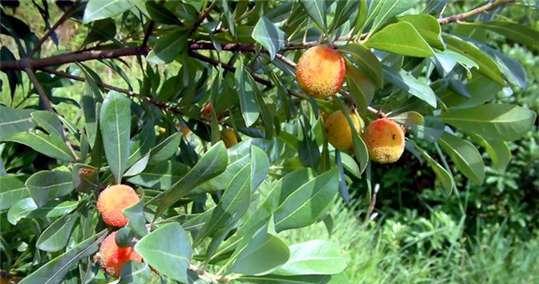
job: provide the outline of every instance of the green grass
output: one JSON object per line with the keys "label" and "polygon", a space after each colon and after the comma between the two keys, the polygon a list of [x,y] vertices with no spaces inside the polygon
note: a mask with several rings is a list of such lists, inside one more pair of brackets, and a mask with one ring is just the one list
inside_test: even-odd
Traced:
{"label": "green grass", "polygon": [[[289,231],[282,234],[290,244],[316,238],[329,239],[338,244],[349,259],[349,265],[344,273],[349,283],[539,283],[539,240],[538,236],[528,243],[515,243],[505,238],[502,229],[492,232],[482,232],[480,240],[472,240],[461,234],[461,226],[455,220],[447,220],[448,216],[440,212],[434,212],[429,220],[419,218],[411,223],[402,223],[392,220],[364,222],[358,219],[353,210],[346,209],[343,205],[339,205],[333,210],[334,230],[330,236],[323,222],[299,230]],[[445,218],[445,223],[439,223]]]}

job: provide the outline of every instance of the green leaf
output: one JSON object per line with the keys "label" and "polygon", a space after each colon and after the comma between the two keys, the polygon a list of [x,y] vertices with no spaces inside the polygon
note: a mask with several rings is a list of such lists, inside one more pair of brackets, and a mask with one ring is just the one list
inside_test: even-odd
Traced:
{"label": "green leaf", "polygon": [[139,237],[142,237],[147,234],[146,221],[144,213],[144,203],[141,201],[136,204],[128,208],[124,209],[123,213],[125,217],[129,219],[127,227]]}
{"label": "green leaf", "polygon": [[229,164],[224,172],[217,176],[205,182],[196,188],[192,193],[213,192],[225,189],[228,184],[237,173],[246,165],[250,163],[250,156],[245,155],[241,158]]}
{"label": "green leaf", "polygon": [[178,150],[180,142],[182,137],[180,132],[176,132],[165,139],[151,149],[151,163],[159,162],[171,159],[175,155]]}
{"label": "green leaf", "polygon": [[349,111],[343,103],[339,101],[339,103],[341,110],[345,115],[348,125],[352,126],[354,129],[352,137],[353,146],[354,154],[359,166],[359,176],[363,173],[367,166],[369,161],[369,155],[367,147],[362,137],[358,134],[360,133],[359,129],[355,129],[355,127],[350,117]]}
{"label": "green leaf", "polygon": [[368,13],[368,4],[367,0],[359,0],[358,14],[354,22],[354,34],[361,34],[361,31],[362,32],[367,19]]}
{"label": "green leaf", "polygon": [[74,161],[69,150],[61,138],[57,136],[51,135],[47,135],[41,132],[20,132],[11,136],[5,140],[26,145],[34,150],[43,154],[50,157],[64,161]]}
{"label": "green leaf", "polygon": [[417,4],[415,0],[401,0],[397,1],[391,0],[379,0],[375,1],[372,1],[368,16],[366,23],[368,26],[372,21],[372,25],[369,32],[374,32],[380,27],[384,24],[390,19],[408,10],[413,7]]}
{"label": "green leaf", "polygon": [[290,253],[288,247],[280,238],[275,235],[267,233],[263,228],[256,233],[252,239],[244,249],[239,254],[230,270],[231,272],[249,275],[261,274],[267,272],[284,263],[289,259]]}
{"label": "green leaf", "polygon": [[502,72],[501,72],[496,63],[491,57],[486,54],[473,44],[455,36],[447,34],[443,34],[443,38],[447,45],[449,49],[464,55],[469,58],[476,62],[479,67],[479,72],[497,82],[502,85],[505,85]]}
{"label": "green leaf", "polygon": [[135,251],[141,255],[145,262],[162,274],[174,280],[187,283],[187,270],[192,252],[189,238],[186,231],[177,223],[170,223],[162,226],[142,238],[135,246]]}
{"label": "green leaf", "polygon": [[81,105],[82,113],[84,117],[84,125],[89,144],[92,148],[94,147],[98,132],[98,114],[100,106],[96,100],[93,96],[86,95],[82,95],[80,105]]}
{"label": "green leaf", "polygon": [[147,61],[153,64],[163,64],[168,63],[172,61],[181,53],[186,49],[187,45],[187,33],[184,28],[177,28],[164,34],[157,40],[153,48],[147,56]]}
{"label": "green leaf", "polygon": [[468,70],[472,68],[480,68],[474,61],[462,54],[448,49],[440,52],[435,52],[435,57],[436,61],[440,66],[443,70],[445,75],[449,74],[453,69],[457,63]]}
{"label": "green leaf", "polygon": [[127,181],[134,184],[147,188],[168,189],[175,183],[181,179],[189,170],[188,166],[184,164],[177,162],[173,160],[169,160],[149,165],[142,173],[128,178]]}
{"label": "green leaf", "polygon": [[[336,7],[335,10],[335,15],[332,21],[328,31],[333,31],[348,21],[350,21],[350,17],[357,11],[357,9],[359,1],[337,1]],[[366,11],[365,14],[366,16]]]}
{"label": "green leaf", "polygon": [[258,21],[253,30],[252,35],[253,39],[263,46],[268,52],[272,61],[276,54],[285,44],[285,33],[273,23],[263,15]]}
{"label": "green leaf", "polygon": [[61,218],[59,218],[52,223],[42,232],[37,241],[36,246],[41,250],[49,252],[54,252],[58,251],[62,249],[66,246],[70,236],[71,236],[71,232],[75,223],[79,217],[79,214],[75,213],[76,214],[71,214]]}
{"label": "green leaf", "polygon": [[255,88],[251,83],[251,81],[246,78],[248,75],[244,69],[243,61],[241,59],[239,67],[236,70],[234,75],[236,87],[238,88],[238,93],[240,100],[240,106],[245,123],[246,126],[249,127],[255,123],[260,115],[260,111],[255,97],[256,96],[254,88]]}
{"label": "green leaf", "polygon": [[436,96],[434,92],[428,84],[421,81],[415,78],[404,70],[401,70],[398,72],[391,68],[384,66],[383,68],[385,79],[398,88],[405,92],[414,96],[427,103],[436,109],[437,104],[437,100]]}
{"label": "green leaf", "polygon": [[[238,279],[243,282],[249,283],[272,284],[323,284],[327,283],[331,280],[331,276],[327,275],[312,275],[290,276],[284,276],[280,275],[268,274],[269,275],[257,276],[243,276]],[[336,282],[339,283],[350,283],[348,282]]]}
{"label": "green leaf", "polygon": [[206,181],[218,175],[224,171],[228,162],[227,152],[223,142],[220,142],[209,149],[209,150],[197,163],[193,168],[167,191],[160,194],[150,201],[150,203],[158,206],[158,212],[162,212],[161,210],[166,209],[188,193],[197,186]]}
{"label": "green leaf", "polygon": [[441,50],[445,50],[445,45],[442,40],[441,33],[441,28],[436,18],[430,15],[426,14],[419,14],[415,15],[405,15],[398,18],[399,21],[405,21],[411,24],[419,33],[427,43],[436,48]]}
{"label": "green leaf", "polygon": [[228,233],[235,225],[238,220],[246,213],[250,203],[251,183],[250,179],[251,171],[251,165],[246,165],[239,171],[237,173],[229,183],[221,198],[221,199],[213,211],[210,220],[207,222],[203,231],[198,237],[200,239],[207,236],[222,236]]}
{"label": "green leaf", "polygon": [[72,248],[43,265],[20,281],[19,284],[28,284],[41,283],[45,284],[60,283],[63,281],[68,272],[72,270],[82,260],[87,258],[97,252],[99,245],[105,237],[107,230],[104,230],[92,236],[78,244]]}
{"label": "green leaf", "polygon": [[288,261],[271,273],[281,275],[328,275],[337,274],[343,271],[347,265],[347,259],[341,255],[339,247],[330,241],[322,240],[312,240],[306,242],[294,244],[289,247],[290,251],[290,257]]}
{"label": "green leaf", "polygon": [[523,107],[507,104],[486,104],[479,106],[470,108],[458,109],[450,109],[442,113],[441,117],[443,121],[465,132],[482,136],[486,139],[499,140],[516,140],[522,136],[531,129],[536,118],[536,113]]}
{"label": "green leaf", "polygon": [[22,175],[7,175],[3,176],[0,176],[0,211],[3,210],[8,209],[14,204],[20,200],[29,196],[29,192],[24,183],[28,176]]}
{"label": "green leaf", "polygon": [[366,45],[368,47],[390,52],[401,55],[419,57],[429,57],[435,54],[432,49],[415,28],[409,22],[399,22],[397,23],[388,25],[381,30],[374,34],[367,40]]}
{"label": "green leaf", "polygon": [[458,137],[445,132],[439,140],[440,145],[445,152],[449,155],[455,164],[456,168],[475,184],[482,184],[485,176],[485,167],[481,155],[472,143]]}
{"label": "green leaf", "polygon": [[47,132],[48,134],[57,136],[62,137],[63,133],[63,127],[62,123],[56,114],[52,112],[48,111],[34,111],[31,115],[33,122]]}
{"label": "green leaf", "polygon": [[74,186],[71,173],[66,171],[51,171],[45,170],[36,173],[29,177],[25,183],[32,197],[35,201],[38,207],[45,205],[48,201],[58,197],[64,196],[72,192],[74,188]]}
{"label": "green leaf", "polygon": [[0,105],[0,141],[5,140],[12,135],[20,132],[24,132],[34,127],[34,125],[30,116],[31,114],[31,110],[18,110],[7,107]]}
{"label": "green leaf", "polygon": [[339,48],[339,51],[341,51],[346,55],[349,62],[356,66],[359,72],[363,73],[380,89],[383,85],[383,80],[382,65],[373,53],[368,49],[362,45],[353,43]]}
{"label": "green leaf", "polygon": [[86,5],[83,18],[83,23],[88,23],[97,20],[112,17],[120,14],[134,7],[134,5],[131,1],[127,0],[89,0]]}
{"label": "green leaf", "polygon": [[489,30],[495,32],[504,36],[511,40],[515,41],[539,52],[539,31],[533,29],[528,26],[523,25],[506,21],[490,21],[488,22],[480,22],[460,23],[461,25],[470,26],[477,28]]}
{"label": "green leaf", "polygon": [[407,112],[401,113],[397,115],[391,116],[391,119],[397,122],[406,126],[419,125],[423,125],[425,120],[423,116],[419,113],[415,111],[409,111]]}
{"label": "green leaf", "polygon": [[475,134],[470,136],[473,140],[484,148],[492,161],[492,167],[499,171],[504,171],[509,163],[511,159],[511,152],[506,142],[499,140],[487,140],[480,136]]}
{"label": "green leaf", "polygon": [[223,13],[225,17],[227,24],[228,27],[232,36],[236,37],[236,30],[235,19],[234,15],[230,9],[229,5],[228,4],[228,0],[221,0],[221,4],[223,7]]}
{"label": "green leaf", "polygon": [[465,89],[469,95],[469,97],[464,96],[461,94],[456,92],[455,89],[446,91],[446,94],[442,95],[441,98],[446,105],[451,108],[462,108],[473,107],[478,106],[495,99],[496,95],[502,88],[499,84],[487,78],[480,74],[475,74],[471,80],[468,80],[467,84],[465,85]]}
{"label": "green leaf", "polygon": [[145,1],[146,7],[151,19],[158,23],[166,24],[171,25],[182,25],[181,21],[169,10],[163,5],[156,2],[150,1]]}
{"label": "green leaf", "polygon": [[326,17],[326,4],[325,0],[302,0],[301,2],[303,5],[306,11],[311,18],[323,32],[327,30]]}
{"label": "green leaf", "polygon": [[346,69],[346,81],[350,91],[351,96],[354,98],[356,105],[358,105],[362,111],[366,110],[373,98],[376,88],[373,82],[353,64],[347,60]]}
{"label": "green leaf", "polygon": [[160,278],[154,273],[152,271],[148,264],[144,263],[134,262],[136,261],[130,261],[123,266],[120,276],[119,284],[145,284],[149,283],[153,284],[160,283]]}
{"label": "green leaf", "polygon": [[277,231],[282,231],[288,229],[306,226],[320,220],[328,208],[331,204],[331,202],[338,192],[338,170],[335,168],[320,175],[306,183],[289,194],[276,210],[274,215],[275,223],[275,227]]}
{"label": "green leaf", "polygon": [[35,210],[38,208],[35,202],[32,198],[25,198],[18,201],[9,208],[7,215],[7,221],[13,225],[16,225],[20,220],[28,216]]}
{"label": "green leaf", "polygon": [[126,169],[129,153],[129,143],[131,124],[131,108],[130,110],[131,101],[125,96],[116,92],[109,92],[103,103],[100,113],[100,120],[99,120],[105,153],[111,171],[115,178],[117,184],[121,183],[122,176]]}
{"label": "green leaf", "polygon": [[436,181],[441,184],[444,189],[448,192],[451,192],[455,186],[454,180],[452,174],[448,171],[435,160],[424,150],[414,145],[414,147],[421,155],[427,162],[427,163],[432,169],[436,176]]}
{"label": "green leaf", "polygon": [[66,201],[52,201],[38,208],[31,213],[33,217],[50,219],[54,219],[61,216],[64,216],[74,211],[79,205],[79,201],[68,200]]}
{"label": "green leaf", "polygon": [[251,175],[250,179],[251,181],[250,185],[251,191],[255,191],[258,187],[265,179],[269,172],[270,162],[268,157],[266,153],[260,148],[256,146],[252,145],[251,148],[250,159],[251,157],[251,168],[250,175]]}

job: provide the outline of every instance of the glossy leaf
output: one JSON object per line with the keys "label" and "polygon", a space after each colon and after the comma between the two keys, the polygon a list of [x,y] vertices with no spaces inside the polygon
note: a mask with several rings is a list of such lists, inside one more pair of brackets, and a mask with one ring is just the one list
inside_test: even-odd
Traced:
{"label": "glossy leaf", "polygon": [[105,99],[101,108],[99,123],[100,123],[101,134],[106,157],[112,173],[117,184],[121,183],[122,176],[127,168],[127,164],[129,153],[129,143],[131,124],[131,108],[130,110],[131,101],[124,95],[114,92],[110,92]]}
{"label": "glossy leaf", "polygon": [[324,0],[302,0],[301,2],[303,5],[307,13],[311,18],[318,26],[324,32],[327,28],[326,17],[326,1]]}
{"label": "glossy leaf", "polygon": [[348,57],[349,62],[357,66],[358,71],[364,73],[377,87],[381,88],[383,85],[383,80],[382,65],[376,57],[370,50],[363,46],[359,44],[349,44],[338,49],[341,51]]}
{"label": "glossy leaf", "polygon": [[146,263],[159,272],[174,280],[187,283],[187,270],[192,252],[189,238],[186,231],[177,223],[169,223],[158,228],[154,231],[148,234],[138,241],[135,247],[136,252],[140,254]]}
{"label": "glossy leaf", "polygon": [[487,140],[482,137],[478,135],[471,135],[472,139],[485,149],[490,158],[492,162],[492,167],[499,171],[504,171],[509,163],[512,155],[510,150],[506,142],[499,140]]}
{"label": "glossy leaf", "polygon": [[437,100],[436,96],[434,92],[427,83],[421,81],[415,78],[410,74],[403,70],[397,72],[391,68],[384,66],[383,70],[384,72],[385,79],[395,86],[403,91],[408,93],[416,97],[429,104],[430,106],[435,107],[437,106]]}
{"label": "glossy leaf", "polygon": [[436,180],[447,192],[451,192],[455,187],[455,183],[452,174],[448,171],[442,166],[425,151],[422,149],[415,146],[414,148],[419,151],[421,155],[426,161],[436,175]]}
{"label": "glossy leaf", "polygon": [[245,124],[248,127],[254,124],[258,119],[260,112],[255,96],[256,96],[255,92],[254,87],[246,77],[248,76],[245,71],[241,62],[242,65],[236,69],[234,76],[237,89],[240,101],[240,106]]}
{"label": "glossy leaf", "polygon": [[27,178],[27,176],[21,175],[7,175],[3,176],[0,176],[0,211],[3,210],[8,209],[14,204],[20,200],[29,196],[30,194],[25,185],[25,181]]}
{"label": "glossy leaf", "polygon": [[133,1],[125,0],[89,0],[84,11],[83,22],[88,23],[97,20],[112,17],[120,14],[134,7]]}
{"label": "glossy leaf", "polygon": [[487,139],[500,140],[514,140],[519,138],[531,129],[536,118],[536,114],[532,111],[523,107],[507,104],[486,104],[479,106],[470,108],[458,109],[451,109],[442,113],[441,117],[443,121],[467,133],[480,135]]}
{"label": "glossy leaf", "polygon": [[176,132],[165,139],[159,143],[151,149],[151,163],[158,162],[168,160],[175,155],[178,150],[180,142],[182,137],[180,132]]}
{"label": "glossy leaf", "polygon": [[483,182],[485,175],[485,167],[481,155],[474,145],[467,141],[458,137],[445,132],[439,140],[440,145],[445,152],[450,156],[457,169],[469,179],[476,184],[480,184]]}
{"label": "glossy leaf", "polygon": [[252,36],[254,40],[263,46],[268,52],[272,61],[276,54],[285,44],[285,36],[284,32],[267,18],[263,15],[258,21],[253,30]]}
{"label": "glossy leaf", "polygon": [[400,21],[404,21],[410,23],[419,33],[427,43],[436,48],[442,50],[446,48],[442,40],[441,35],[441,28],[436,18],[430,15],[426,14],[418,14],[416,15],[408,15],[402,16],[397,19]]}
{"label": "glossy leaf", "polygon": [[43,154],[50,157],[58,159],[64,161],[73,161],[73,158],[70,151],[60,137],[53,135],[47,135],[41,132],[20,132],[10,136],[7,140],[8,141],[14,142],[26,145],[34,150]]}
{"label": "glossy leaf", "polygon": [[155,64],[163,64],[168,63],[172,61],[181,53],[186,49],[187,43],[187,32],[182,28],[178,28],[168,32],[159,38],[156,42],[154,48],[150,52],[147,57],[148,62]]}
{"label": "glossy leaf", "polygon": [[320,220],[323,215],[326,211],[331,200],[335,197],[338,192],[338,170],[335,168],[320,175],[306,183],[289,194],[276,210],[274,215],[275,223],[275,227],[277,231],[306,226]]}
{"label": "glossy leaf", "polygon": [[310,241],[294,244],[289,247],[290,251],[290,257],[287,262],[274,271],[272,271],[273,274],[282,275],[328,275],[337,274],[343,271],[347,265],[347,259],[340,254],[338,245],[337,247],[333,242],[322,240],[312,240]]}
{"label": "glossy leaf", "polygon": [[173,160],[168,160],[157,163],[148,166],[144,171],[137,175],[128,178],[127,181],[134,184],[144,187],[149,188],[163,189],[164,190],[168,189],[174,184],[182,178],[189,170],[188,166],[184,164],[177,162]]}
{"label": "glossy leaf", "polygon": [[366,25],[373,23],[370,29],[371,33],[375,31],[389,20],[394,17],[408,10],[414,6],[416,2],[412,0],[402,0],[398,1],[388,0],[379,0],[371,2],[368,17],[366,21]]}
{"label": "glossy leaf", "polygon": [[30,198],[26,198],[19,200],[11,206],[9,210],[8,209],[7,218],[8,222],[12,224],[12,225],[16,225],[20,220],[30,215],[33,211],[37,209],[38,207],[34,200],[33,199],[29,197]]}
{"label": "glossy leaf", "polygon": [[36,244],[39,249],[45,251],[50,252],[54,252],[58,251],[62,249],[66,246],[70,236],[71,236],[71,232],[75,223],[79,217],[79,214],[72,214],[66,216],[62,218],[59,218],[49,225],[41,234],[38,239]]}
{"label": "glossy leaf", "polygon": [[71,173],[64,171],[46,171],[41,171],[34,174],[28,178],[25,184],[36,203],[39,207],[45,205],[48,201],[58,197],[64,196],[72,192],[74,188],[74,186]]}
{"label": "glossy leaf", "polygon": [[495,32],[504,36],[512,40],[522,44],[530,48],[535,50],[539,50],[539,31],[533,29],[528,26],[523,25],[515,23],[504,21],[491,21],[487,22],[479,22],[461,23],[462,25],[471,26],[477,28],[489,30]]}
{"label": "glossy leaf", "polygon": [[33,122],[38,126],[45,130],[48,134],[61,137],[63,134],[63,126],[61,121],[55,113],[48,111],[34,111],[31,115]]}
{"label": "glossy leaf", "polygon": [[6,139],[15,133],[24,132],[34,127],[34,125],[30,116],[31,112],[30,110],[18,110],[14,109],[1,105],[0,106],[0,141]]}
{"label": "glossy leaf", "polygon": [[366,45],[368,47],[390,52],[406,56],[421,57],[429,57],[434,55],[433,50],[414,27],[409,23],[405,21],[388,25],[381,30],[374,34],[367,40]]}

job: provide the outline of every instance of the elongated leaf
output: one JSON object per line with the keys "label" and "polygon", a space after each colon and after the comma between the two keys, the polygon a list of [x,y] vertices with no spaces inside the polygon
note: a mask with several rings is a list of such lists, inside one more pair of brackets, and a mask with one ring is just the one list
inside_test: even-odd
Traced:
{"label": "elongated leaf", "polygon": [[213,211],[212,215],[209,221],[207,222],[202,234],[198,237],[223,235],[229,232],[235,224],[246,212],[249,206],[251,193],[251,179],[249,178],[251,174],[251,165],[246,165],[235,175],[228,185],[218,205]]}
{"label": "elongated leaf", "polygon": [[480,184],[484,181],[485,173],[484,164],[481,155],[474,145],[467,141],[458,137],[445,132],[439,140],[439,142],[442,148],[451,158],[458,170],[464,174],[469,179],[476,184]]}
{"label": "elongated leaf", "polygon": [[341,255],[337,246],[333,242],[322,240],[314,240],[301,243],[294,244],[289,247],[290,251],[290,257],[288,261],[271,273],[281,275],[326,275],[337,274],[341,272],[346,268],[347,262],[346,258]]}
{"label": "elongated leaf", "polygon": [[144,263],[134,262],[136,261],[130,261],[123,266],[120,276],[120,283],[140,284],[151,283],[159,283],[160,279],[158,275],[152,271],[148,264]]}
{"label": "elongated leaf", "polygon": [[170,159],[174,155],[175,155],[178,150],[179,145],[182,137],[180,132],[176,132],[168,137],[152,148],[151,153],[151,163],[163,161]]}
{"label": "elongated leaf", "polygon": [[131,111],[130,107],[131,101],[125,96],[119,93],[114,92],[110,92],[105,99],[101,108],[100,117],[100,123],[101,133],[104,143],[105,155],[111,171],[115,178],[117,184],[121,183],[122,176],[127,167],[127,163],[129,154],[129,143],[131,124]]}
{"label": "elongated leaf", "polygon": [[471,26],[478,28],[489,30],[495,32],[504,36],[511,40],[515,41],[524,45],[532,49],[539,50],[539,31],[533,29],[528,26],[523,25],[506,21],[490,21],[488,22],[479,22],[461,23],[462,25]]}
{"label": "elongated leaf", "polygon": [[480,68],[474,61],[462,54],[448,49],[445,50],[440,52],[435,52],[435,57],[436,61],[442,69],[445,75],[449,74],[452,71],[456,64],[459,64],[463,67],[469,70],[473,68]]}
{"label": "elongated leaf", "polygon": [[256,41],[264,47],[268,52],[272,61],[276,54],[285,44],[285,33],[280,29],[277,26],[264,16],[262,16],[258,21],[253,30],[252,37]]}
{"label": "elongated leaf", "polygon": [[189,238],[186,231],[177,223],[170,223],[162,226],[142,238],[135,246],[135,251],[141,255],[145,262],[162,274],[172,279],[179,281],[183,283],[187,283],[187,270],[192,252]]}
{"label": "elongated leaf", "polygon": [[147,234],[146,221],[144,214],[144,205],[142,201],[141,201],[136,204],[128,208],[124,209],[123,213],[129,221],[127,227],[133,231],[138,237],[142,237]]}
{"label": "elongated leaf", "polygon": [[377,87],[381,88],[383,85],[383,80],[382,65],[376,57],[370,50],[363,46],[359,44],[349,44],[338,49],[348,56],[347,57],[350,63],[354,64],[357,68],[359,72],[364,73]]}
{"label": "elongated leaf", "polygon": [[330,200],[334,198],[338,192],[338,170],[335,168],[316,177],[289,194],[276,210],[274,217],[276,230],[280,231],[292,228],[302,227],[313,223],[319,220],[323,215],[331,204]]}
{"label": "elongated leaf", "polygon": [[347,59],[346,70],[346,81],[349,88],[351,94],[355,101],[356,105],[358,105],[362,111],[366,111],[366,110],[373,98],[376,88],[373,82],[362,72],[355,65],[351,63]]}
{"label": "elongated leaf", "polygon": [[228,159],[225,146],[224,146],[223,141],[213,146],[198,162],[193,168],[167,191],[160,194],[149,202],[158,206],[158,212],[169,207],[183,196],[187,195],[190,191],[203,182],[218,175],[224,171],[228,162]]}
{"label": "elongated leaf", "polygon": [[0,106],[0,141],[6,139],[12,135],[19,132],[24,132],[34,127],[34,125],[30,116],[31,112],[30,110],[17,110],[1,105]]}
{"label": "elongated leaf", "polygon": [[251,172],[250,170],[251,178],[250,176],[251,183],[250,185],[251,191],[255,191],[258,187],[265,179],[269,172],[270,162],[268,157],[266,153],[262,149],[258,147],[253,145],[251,148]]}
{"label": "elongated leaf", "polygon": [[390,82],[395,86],[404,91],[420,99],[435,108],[437,105],[437,99],[435,94],[428,84],[421,81],[415,78],[404,70],[396,71],[391,68],[384,66],[383,68],[385,79]]}
{"label": "elongated leaf", "polygon": [[234,75],[236,87],[238,88],[238,93],[240,100],[240,106],[245,123],[246,126],[248,127],[254,124],[257,120],[260,114],[260,112],[255,96],[256,96],[254,88],[247,79],[247,75],[245,69],[244,71],[243,62],[240,62],[240,66],[236,70]]}
{"label": "elongated leaf", "polygon": [[80,215],[75,213],[56,220],[47,227],[41,234],[38,239],[36,244],[39,249],[45,251],[50,252],[54,252],[58,251],[62,249],[66,246],[72,231],[73,227],[79,216]]}
{"label": "elongated leaf", "polygon": [[13,225],[16,225],[20,220],[28,216],[35,210],[38,208],[36,203],[35,202],[32,198],[28,197],[29,198],[25,198],[18,201],[9,208],[7,215],[7,221]]}
{"label": "elongated leaf", "polygon": [[372,1],[367,20],[366,19],[366,24],[372,24],[370,31],[373,32],[375,31],[384,24],[390,19],[408,10],[416,5],[416,1],[412,0],[402,0],[398,1],[388,0],[380,0],[376,1]]}
{"label": "elongated leaf", "polygon": [[[273,284],[321,284],[330,283],[331,276],[327,275],[312,275],[290,276],[286,276],[271,274],[266,275],[258,276],[243,276],[239,278],[240,281],[244,281],[248,283]],[[348,282],[335,282],[338,283],[350,283]]]}
{"label": "elongated leaf", "polygon": [[415,28],[409,22],[399,22],[397,23],[388,25],[381,30],[374,34],[367,40],[366,45],[368,47],[390,52],[401,55],[419,57],[429,57],[435,54],[432,49]]}
{"label": "elongated leaf", "polygon": [[311,18],[318,26],[322,31],[326,31],[327,27],[326,18],[326,4],[325,0],[302,0],[301,2],[303,5],[307,13]]}
{"label": "elongated leaf", "polygon": [[436,48],[442,50],[446,48],[442,40],[441,35],[441,28],[436,18],[430,15],[426,14],[418,14],[416,15],[408,15],[402,16],[397,19],[400,21],[405,21],[411,24],[419,33],[427,43]]}
{"label": "elongated leaf", "polygon": [[165,34],[158,39],[154,47],[150,52],[147,57],[148,62],[155,64],[163,64],[168,63],[172,61],[181,53],[186,49],[187,45],[187,32],[182,28],[178,28]]}
{"label": "elongated leaf", "polygon": [[29,192],[24,183],[28,176],[20,175],[6,175],[4,176],[0,176],[0,211],[3,210],[8,209],[14,204],[20,200],[29,196]]}
{"label": "elongated leaf", "polygon": [[74,268],[78,264],[80,260],[84,259],[98,251],[99,245],[106,235],[106,229],[85,240],[71,249],[53,259],[30,274],[20,281],[21,284],[28,284],[41,283],[45,284],[60,283],[64,280],[65,275]]}
{"label": "elongated leaf", "polygon": [[66,215],[74,211],[77,207],[79,205],[79,201],[68,200],[64,201],[52,201],[38,208],[31,213],[32,217],[38,218],[53,219]]}
{"label": "elongated leaf", "polygon": [[[452,174],[449,172],[435,160],[424,150],[416,146],[414,147],[426,161],[436,175],[436,180],[447,192],[451,192],[455,186],[454,180]],[[407,148],[409,145],[407,143]]]}
{"label": "elongated leaf", "polygon": [[97,20],[112,17],[120,14],[127,10],[131,9],[134,5],[132,1],[126,0],[89,0],[86,6],[84,13],[83,19],[83,23],[88,23]]}
{"label": "elongated leaf", "polygon": [[261,274],[267,272],[284,263],[289,259],[290,253],[288,248],[284,242],[278,237],[272,234],[267,233],[265,230],[260,230],[252,239],[239,255],[231,268],[231,272],[239,273],[249,275]]}
{"label": "elongated leaf", "polygon": [[80,105],[81,105],[82,113],[84,117],[85,124],[84,125],[90,146],[93,148],[97,137],[98,125],[98,111],[100,107],[100,104],[98,104],[93,96],[86,95],[82,95]]}
{"label": "elongated leaf", "polygon": [[447,45],[449,49],[462,54],[476,62],[479,67],[479,72],[497,82],[502,85],[506,85],[502,73],[495,62],[495,61],[473,44],[455,36],[447,34],[442,34],[443,38]]}
{"label": "elongated leaf", "polygon": [[134,184],[148,188],[169,189],[174,184],[182,178],[189,170],[188,166],[184,164],[177,162],[173,160],[169,160],[153,164],[149,166],[141,173],[135,176],[128,178],[127,181]]}
{"label": "elongated leaf", "polygon": [[462,109],[451,109],[443,113],[441,117],[443,121],[465,132],[472,134],[477,134],[487,139],[498,140],[514,140],[519,138],[531,129],[536,118],[536,114],[530,110],[519,106],[507,104],[486,104],[480,106]]}
{"label": "elongated leaf", "polygon": [[47,135],[41,132],[20,132],[13,135],[6,140],[9,141],[18,143],[23,144],[44,155],[64,161],[72,161],[73,159],[69,150],[60,137],[52,135]]}
{"label": "elongated leaf", "polygon": [[73,191],[74,186],[71,173],[66,171],[51,171],[45,170],[36,173],[29,177],[25,183],[32,197],[39,207],[45,205],[48,201],[57,197],[65,196]]}
{"label": "elongated leaf", "polygon": [[48,134],[61,137],[63,132],[63,127],[62,123],[56,114],[52,112],[48,111],[34,111],[31,115],[33,122],[37,125],[45,130]]}
{"label": "elongated leaf", "polygon": [[156,2],[150,1],[145,1],[147,9],[148,12],[151,18],[156,22],[164,24],[173,25],[180,25],[182,24],[180,20],[169,10],[163,5]]}
{"label": "elongated leaf", "polygon": [[509,163],[511,159],[511,152],[506,142],[499,140],[487,140],[482,137],[478,135],[471,135],[472,139],[484,148],[492,161],[492,167],[499,171],[504,171]]}

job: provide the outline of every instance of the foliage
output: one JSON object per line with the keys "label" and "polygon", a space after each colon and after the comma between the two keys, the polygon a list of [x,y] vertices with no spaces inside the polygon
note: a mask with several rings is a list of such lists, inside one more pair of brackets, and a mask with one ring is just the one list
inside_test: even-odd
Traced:
{"label": "foliage", "polygon": [[[537,51],[537,23],[519,15],[510,20],[502,13],[526,10],[528,4],[509,6],[513,1],[497,0],[469,12],[446,17],[440,15],[446,6],[451,9],[447,1],[429,1],[425,8],[414,1],[184,1],[92,0],[78,4],[68,1],[23,3],[2,1],[2,40],[9,37],[9,43],[1,47],[2,95],[0,101],[0,260],[3,277],[22,279],[21,283],[104,282],[110,278],[93,258],[105,236],[116,230],[104,224],[96,209],[97,194],[110,184],[129,184],[137,190],[142,202],[124,210],[128,225],[116,231],[119,246],[132,246],[145,262],[125,265],[120,276],[120,283],[155,283],[165,281],[187,283],[243,282],[252,283],[323,283],[370,282],[365,269],[389,268],[377,277],[410,280],[395,267],[402,252],[428,252],[420,257],[439,261],[455,253],[474,274],[468,278],[438,270],[432,274],[459,282],[481,276],[474,257],[467,258],[461,240],[465,218],[456,222],[450,214],[438,211],[428,220],[410,209],[401,220],[387,221],[379,233],[384,247],[376,246],[377,237],[364,226],[333,220],[336,198],[350,199],[349,190],[367,189],[365,218],[371,218],[376,203],[392,202],[371,189],[379,171],[392,175],[387,167],[369,162],[369,152],[362,136],[353,130],[351,151],[338,151],[328,142],[324,128],[323,114],[341,110],[352,127],[351,115],[359,114],[367,124],[380,116],[392,118],[407,129],[406,155],[400,159],[422,165],[398,170],[420,169],[415,175],[436,176],[435,197],[459,195],[446,203],[449,212],[462,209],[461,199],[476,193],[483,180],[504,190],[515,186],[491,173],[492,168],[502,174],[509,158],[507,146],[521,147],[519,138],[537,142],[536,121],[537,102],[529,97],[508,96],[498,101],[497,94],[527,93],[529,72],[492,43],[487,34],[526,46],[522,53]],[[305,49],[322,43],[335,48],[346,58],[346,84],[336,96],[325,99],[311,97],[299,88],[294,78],[295,62]],[[288,243],[285,237],[323,222],[330,231],[337,223],[336,233],[354,227],[370,266],[341,253],[342,240],[303,239]],[[61,45],[50,17],[60,9],[58,24],[75,21],[84,31],[84,39]],[[17,9],[36,9],[44,22],[44,36],[38,37],[31,21],[17,17]],[[227,149],[220,139],[224,128],[238,132],[241,142]],[[84,87],[75,98],[60,95],[81,80]],[[513,179],[528,168],[523,165],[504,174]],[[122,81],[119,86],[106,83],[106,71]],[[50,54],[44,43],[50,38],[59,48]],[[422,182],[404,178],[398,173],[396,182]],[[383,188],[391,187],[391,178],[384,178]],[[449,248],[447,255],[436,256],[437,251]],[[507,244],[492,240],[503,251]],[[485,155],[493,163],[483,163]]]}

